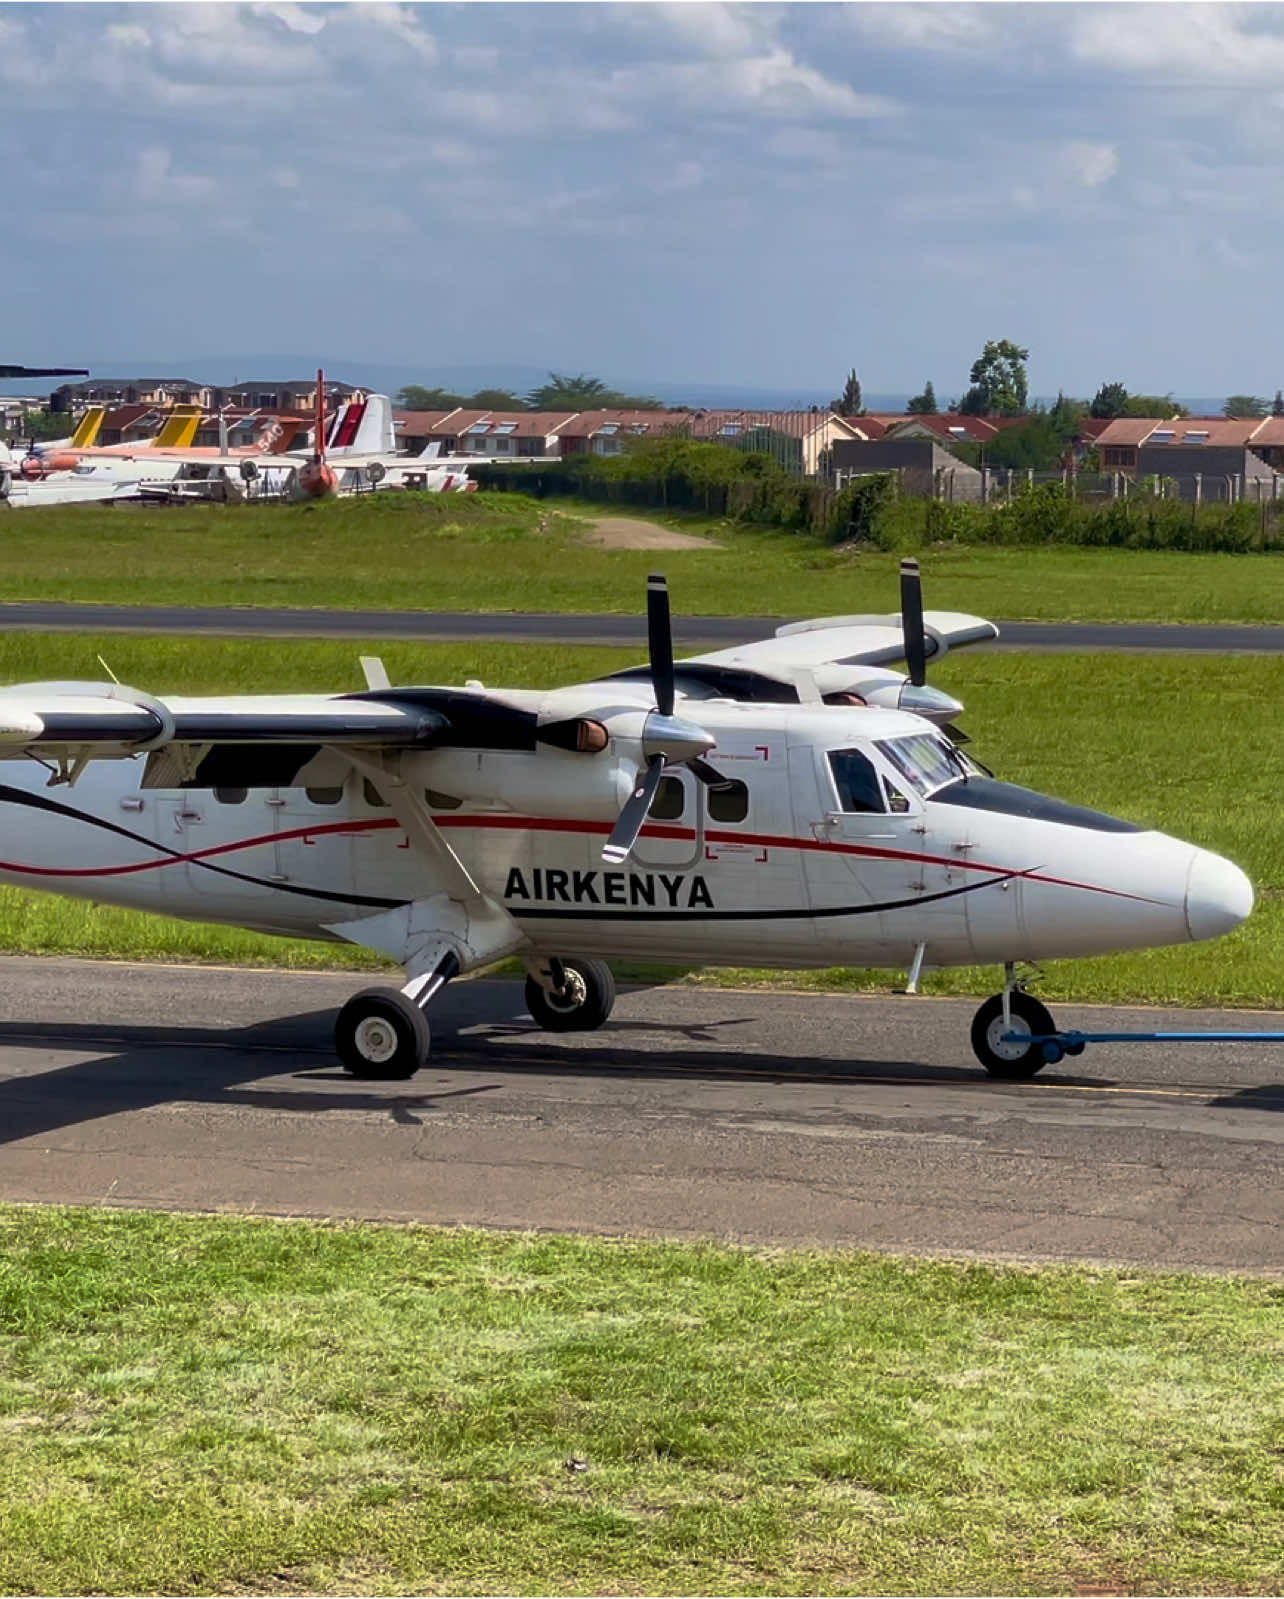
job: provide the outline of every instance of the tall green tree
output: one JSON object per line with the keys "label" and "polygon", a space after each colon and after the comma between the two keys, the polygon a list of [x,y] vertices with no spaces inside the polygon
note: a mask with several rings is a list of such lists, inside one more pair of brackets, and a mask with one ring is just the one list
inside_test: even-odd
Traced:
{"label": "tall green tree", "polygon": [[531,391],[526,398],[527,405],[535,411],[582,411],[606,408],[614,409],[659,410],[665,408],[663,401],[651,396],[634,396],[609,388],[599,379],[583,373],[572,375],[550,372],[548,382]]}
{"label": "tall green tree", "polygon": [[829,410],[842,416],[856,416],[864,414],[861,384],[854,368],[849,372],[842,394],[832,401]]}
{"label": "tall green tree", "polygon": [[962,413],[977,415],[996,414],[1014,416],[1026,414],[1028,407],[1028,377],[1025,365],[1030,351],[1009,340],[987,340],[981,355],[973,365],[970,374],[971,386],[960,402],[959,408]]}
{"label": "tall green tree", "polygon": [[525,401],[511,391],[496,389],[483,389],[469,397],[465,403],[474,408],[498,411],[521,411],[526,409]]}
{"label": "tall green tree", "polygon": [[1171,393],[1163,396],[1135,394],[1130,394],[1120,415],[1131,417],[1157,417],[1161,418],[1184,417],[1189,415],[1188,409],[1177,403]]}
{"label": "tall green tree", "polygon": [[402,387],[394,397],[394,402],[399,408],[416,411],[447,410],[454,409],[464,403],[464,397],[442,389],[410,384]]}
{"label": "tall green tree", "polygon": [[1272,416],[1284,416],[1284,390],[1277,389],[1272,407]]}
{"label": "tall green tree", "polygon": [[907,404],[907,414],[932,415],[939,412],[932,382],[928,380],[921,394],[912,397]]}
{"label": "tall green tree", "polygon": [[1092,418],[1105,419],[1112,419],[1124,414],[1129,397],[1126,387],[1120,382],[1102,383],[1090,405],[1089,411]]}
{"label": "tall green tree", "polygon": [[1230,418],[1259,418],[1267,415],[1267,403],[1262,397],[1246,394],[1236,394],[1228,397],[1223,406],[1223,415]]}
{"label": "tall green tree", "polygon": [[985,458],[988,465],[1046,472],[1056,470],[1069,462],[1083,409],[1081,403],[1060,396],[1051,410],[1037,407],[1019,424],[1005,428],[985,446]]}

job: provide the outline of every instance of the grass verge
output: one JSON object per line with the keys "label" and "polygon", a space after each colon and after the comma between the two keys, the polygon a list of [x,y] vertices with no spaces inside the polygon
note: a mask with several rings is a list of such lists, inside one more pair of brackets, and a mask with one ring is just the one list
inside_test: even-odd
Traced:
{"label": "grass verge", "polygon": [[1279,1461],[1284,1388],[1279,1283],[877,1259],[860,1255],[72,1210],[5,1208],[0,1211],[0,1586],[8,1593],[100,1592],[619,1593],[1277,1592],[1284,1517]]}
{"label": "grass verge", "polygon": [[[1055,1000],[1284,1007],[1284,838],[1278,820],[1278,796],[1284,789],[1284,757],[1271,708],[1284,700],[1284,660],[1274,657],[1046,655],[977,651],[949,656],[932,679],[966,700],[975,753],[1004,777],[1171,832],[1226,855],[1245,868],[1257,887],[1258,905],[1245,927],[1217,942],[1049,964],[1039,993]],[[357,682],[356,657],[363,649],[382,652],[394,681],[461,681],[468,675],[519,686],[580,680],[633,661],[630,651],[466,644],[425,646],[321,642],[186,640],[113,636],[75,638],[0,633],[0,681],[102,675],[96,657],[101,651],[120,677],[156,692],[339,689]],[[381,964],[367,952],[157,918],[8,887],[0,889],[0,944],[6,951],[369,970]],[[904,974],[844,969],[785,974],[786,986],[887,989]],[[973,994],[993,991],[993,969],[961,968],[927,974],[927,992]],[[717,982],[782,981],[774,974],[711,967],[698,980]],[[620,968],[651,977],[656,969]]]}
{"label": "grass verge", "polygon": [[[655,552],[595,548],[583,543],[586,520],[630,508],[504,494],[467,496],[384,495],[324,504],[143,509],[77,506],[4,514],[6,600],[447,610],[634,612],[642,608],[647,572],[666,571],[680,613],[795,617],[897,609],[897,553],[829,548],[811,537],[664,514],[654,518],[716,539],[717,548]],[[1048,619],[1276,622],[1284,612],[1284,555],[1171,553],[1051,547],[1000,549],[950,543],[923,551],[929,605],[998,617]]]}

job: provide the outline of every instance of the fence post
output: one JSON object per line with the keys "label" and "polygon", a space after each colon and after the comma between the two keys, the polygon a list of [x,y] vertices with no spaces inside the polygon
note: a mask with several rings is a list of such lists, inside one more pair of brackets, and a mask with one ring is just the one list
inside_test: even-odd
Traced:
{"label": "fence post", "polygon": [[1034,485],[1034,471],[1033,467],[1028,467],[1026,475],[1027,477],[1027,488],[1032,490]]}
{"label": "fence post", "polygon": [[1196,472],[1194,476],[1193,504],[1196,509],[1202,504],[1202,473]]}
{"label": "fence post", "polygon": [[1110,485],[1110,498],[1112,502],[1119,498],[1119,473],[1111,473]]}
{"label": "fence post", "polygon": [[982,466],[981,471],[981,502],[983,506],[988,505],[990,496],[990,470],[987,466]]}

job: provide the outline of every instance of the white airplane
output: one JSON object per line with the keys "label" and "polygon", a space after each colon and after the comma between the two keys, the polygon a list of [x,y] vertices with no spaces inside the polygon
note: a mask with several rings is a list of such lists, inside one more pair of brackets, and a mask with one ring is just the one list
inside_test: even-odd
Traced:
{"label": "white airplane", "polygon": [[976,1012],[971,1045],[992,1076],[1025,1079],[1041,1069],[1052,1017],[1017,981],[1016,963],[1213,938],[1236,927],[1253,907],[1249,879],[1232,863],[1179,839],[993,779],[944,731],[963,706],[924,681],[927,658],[998,636],[995,624],[958,613],[922,612],[917,562],[902,563],[902,613],[792,624],[767,640],[674,663],[665,580],[652,576],[648,589],[649,666],[553,691],[391,685],[378,659],[362,658],[368,687],[355,693],[159,698],[112,682],[34,682],[0,689],[0,757],[14,764],[0,791],[0,879],[184,918],[362,945],[404,966],[405,986],[366,988],[339,1011],[335,1038],[341,1063],[358,1078],[408,1078],[429,1056],[428,1004],[446,981],[507,956],[526,962],[526,1000],[535,1022],[552,1031],[598,1028],[610,1016],[615,990],[607,958],[699,965],[910,967],[911,991],[923,966],[999,963],[1004,986]]}

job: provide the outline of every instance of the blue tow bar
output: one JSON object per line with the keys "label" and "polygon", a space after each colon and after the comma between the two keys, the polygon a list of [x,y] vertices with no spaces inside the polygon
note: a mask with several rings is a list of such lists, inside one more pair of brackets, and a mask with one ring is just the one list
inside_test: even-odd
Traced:
{"label": "blue tow bar", "polygon": [[1012,1032],[1003,1035],[1000,1043],[1027,1043],[1040,1046],[1046,1063],[1056,1063],[1066,1055],[1080,1055],[1088,1043],[1179,1043],[1192,1042],[1215,1043],[1269,1043],[1284,1044],[1284,1032],[1189,1031],[1185,1032],[1108,1032],[1092,1033],[1072,1030],[1048,1035],[1034,1035]]}

